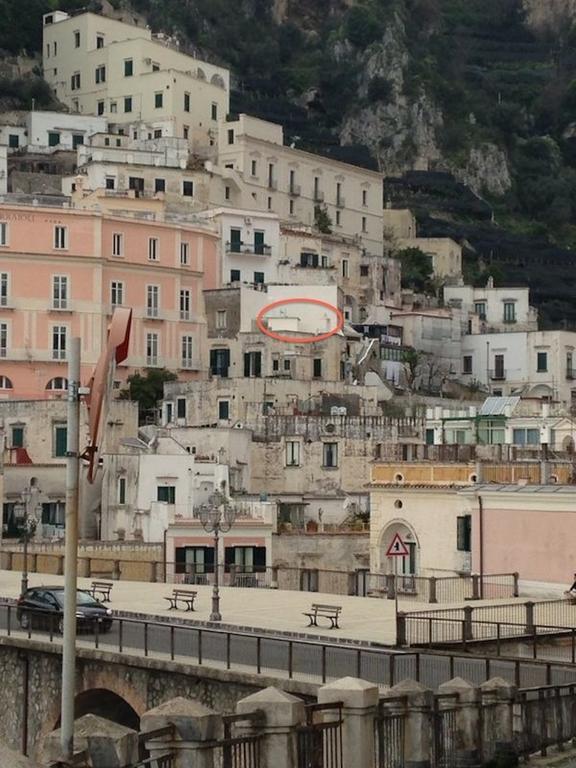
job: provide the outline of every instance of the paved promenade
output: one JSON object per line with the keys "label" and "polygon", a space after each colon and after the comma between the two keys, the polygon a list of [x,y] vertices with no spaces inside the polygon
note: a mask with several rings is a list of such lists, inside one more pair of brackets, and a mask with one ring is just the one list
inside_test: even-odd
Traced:
{"label": "paved promenade", "polygon": [[[220,603],[223,624],[252,629],[262,629],[270,632],[307,634],[312,638],[321,636],[336,640],[340,639],[389,645],[394,645],[396,640],[394,600],[282,590],[222,587],[220,591],[221,599]],[[194,612],[168,610],[168,601],[163,597],[171,595],[173,584],[116,581],[113,586],[111,608],[118,611],[156,616],[166,619],[176,617],[181,620],[208,622],[211,609],[212,587],[197,585],[187,587],[198,592]],[[342,606],[339,630],[329,629],[329,621],[320,619],[320,628],[308,627],[308,620],[303,614],[314,602]],[[17,571],[0,571],[0,597],[18,598],[21,576]],[[411,601],[399,601],[399,609],[404,611],[444,609],[463,605],[432,605]],[[29,575],[29,586],[63,584],[63,577],[34,573]],[[506,603],[515,602],[509,600],[475,601],[474,605]],[[88,588],[92,579],[81,578],[78,583],[81,588]]]}

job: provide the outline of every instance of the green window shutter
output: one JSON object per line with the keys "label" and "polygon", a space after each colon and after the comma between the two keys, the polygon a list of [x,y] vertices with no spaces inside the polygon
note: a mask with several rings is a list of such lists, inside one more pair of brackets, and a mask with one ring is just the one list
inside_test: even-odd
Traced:
{"label": "green window shutter", "polygon": [[55,427],[55,457],[65,457],[67,449],[67,426]]}

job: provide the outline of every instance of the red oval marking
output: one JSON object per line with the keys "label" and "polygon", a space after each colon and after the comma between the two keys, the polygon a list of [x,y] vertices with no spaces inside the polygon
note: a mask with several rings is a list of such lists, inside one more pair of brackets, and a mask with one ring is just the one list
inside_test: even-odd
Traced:
{"label": "red oval marking", "polygon": [[[344,318],[342,312],[335,306],[323,300],[303,297],[301,298],[291,298],[278,300],[265,305],[259,312],[256,318],[256,325],[261,332],[273,339],[288,343],[295,343],[304,344],[313,343],[325,340],[336,334],[343,328],[344,322]],[[275,307],[293,303],[300,303],[315,304],[327,308],[335,314],[336,318],[336,325],[326,333],[310,336],[312,337],[288,336],[272,331],[265,326],[262,317]]]}

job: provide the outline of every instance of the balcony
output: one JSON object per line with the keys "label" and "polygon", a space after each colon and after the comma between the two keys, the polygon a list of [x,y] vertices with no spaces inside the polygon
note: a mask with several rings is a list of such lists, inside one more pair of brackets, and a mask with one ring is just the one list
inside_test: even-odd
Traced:
{"label": "balcony", "polygon": [[503,323],[508,325],[515,324],[517,321],[516,317],[504,317],[503,319]]}
{"label": "balcony", "polygon": [[301,194],[301,189],[300,185],[295,184],[291,184],[289,188],[289,195],[292,196],[300,196]]}
{"label": "balcony", "polygon": [[315,189],[313,193],[313,198],[315,203],[320,203],[324,202],[324,194],[321,190]]}
{"label": "balcony", "polygon": [[273,190],[277,190],[277,180],[273,178],[269,178],[268,181],[268,189]]}
{"label": "balcony", "polygon": [[506,380],[506,370],[502,369],[489,370],[489,376],[492,381],[502,381]]}
{"label": "balcony", "polygon": [[265,255],[271,255],[273,249],[269,245],[258,243],[245,244],[244,242],[226,242],[226,254]]}
{"label": "balcony", "polygon": [[180,361],[180,367],[182,370],[193,371],[197,371],[201,369],[201,364],[199,360],[185,358]]}
{"label": "balcony", "polygon": [[345,198],[341,196],[338,196],[336,200],[336,207],[339,208],[344,208],[346,204],[345,202]]}
{"label": "balcony", "polygon": [[566,370],[566,379],[569,380],[575,380],[576,378],[576,370],[570,368]]}

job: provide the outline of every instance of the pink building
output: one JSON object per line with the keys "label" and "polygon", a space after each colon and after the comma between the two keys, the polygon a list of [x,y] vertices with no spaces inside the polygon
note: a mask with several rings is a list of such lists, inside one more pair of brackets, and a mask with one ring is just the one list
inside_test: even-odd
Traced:
{"label": "pink building", "polygon": [[113,306],[124,305],[133,308],[133,324],[129,358],[117,370],[118,387],[133,371],[149,367],[167,367],[183,381],[197,378],[205,335],[202,289],[218,287],[220,278],[217,251],[217,233],[211,229],[179,222],[141,220],[130,214],[103,213],[65,208],[0,203],[0,398],[32,399],[53,396],[66,387],[66,359],[70,337],[77,335],[82,338],[82,379],[87,380],[101,351]]}

